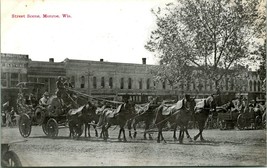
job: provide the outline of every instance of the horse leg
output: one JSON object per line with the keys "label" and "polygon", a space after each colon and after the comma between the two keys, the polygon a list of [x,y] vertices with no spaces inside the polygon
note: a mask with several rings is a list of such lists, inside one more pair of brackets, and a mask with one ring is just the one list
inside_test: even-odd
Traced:
{"label": "horse leg", "polygon": [[121,137],[122,128],[120,128],[118,138],[119,141],[121,141],[120,137]]}
{"label": "horse leg", "polygon": [[88,124],[87,123],[88,127],[87,125],[88,131],[88,137],[91,138],[90,131],[90,125]]}
{"label": "horse leg", "polygon": [[134,132],[134,133],[133,137],[136,138],[137,133],[136,128],[137,122],[134,122],[133,126]]}
{"label": "horse leg", "polygon": [[131,127],[132,129],[132,124],[133,120],[128,120],[127,123],[127,127],[129,132],[129,136],[132,140]]}
{"label": "horse leg", "polygon": [[203,137],[202,133],[204,129],[204,125],[201,124],[200,129],[200,139],[201,141],[205,141],[205,139]]}
{"label": "horse leg", "polygon": [[123,138],[124,142],[128,142],[127,141],[125,134],[125,130],[123,126],[122,128]]}
{"label": "horse leg", "polygon": [[85,138],[87,138],[87,132],[88,124],[87,123],[84,124],[85,126],[84,130],[85,128]]}
{"label": "horse leg", "polygon": [[160,143],[161,137],[162,128],[160,127],[158,127],[158,135],[157,142]]}
{"label": "horse leg", "polygon": [[95,136],[98,137],[98,132],[96,128],[96,125],[93,126],[93,127],[95,131]]}
{"label": "horse leg", "polygon": [[177,139],[176,134],[177,129],[177,125],[175,123],[173,134],[174,141],[178,140]]}

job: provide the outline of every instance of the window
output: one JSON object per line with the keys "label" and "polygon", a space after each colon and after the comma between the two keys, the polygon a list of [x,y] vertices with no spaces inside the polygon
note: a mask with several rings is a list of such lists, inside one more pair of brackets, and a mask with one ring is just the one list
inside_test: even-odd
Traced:
{"label": "window", "polygon": [[128,78],[128,89],[132,89],[132,79],[130,78]]}
{"label": "window", "polygon": [[141,78],[139,81],[139,89],[142,89],[142,86],[143,82]]}
{"label": "window", "polygon": [[228,78],[226,78],[225,81],[225,88],[227,92],[228,90]]}
{"label": "window", "polygon": [[2,71],[1,76],[1,86],[3,87],[7,87],[7,73],[3,73]]}
{"label": "window", "polygon": [[214,82],[210,81],[210,90],[213,90],[213,83]]}
{"label": "window", "polygon": [[147,89],[150,89],[150,79],[147,79]]}
{"label": "window", "polygon": [[103,76],[101,79],[101,88],[105,88],[105,81]]}
{"label": "window", "polygon": [[113,78],[111,76],[109,79],[109,88],[112,89],[113,87]]}
{"label": "window", "polygon": [[162,83],[162,88],[165,89],[166,89],[166,83],[165,79]]}
{"label": "window", "polygon": [[208,81],[204,80],[204,90],[207,90],[207,82]]}
{"label": "window", "polygon": [[81,78],[81,83],[80,88],[84,88],[85,86],[85,77],[83,75]]}
{"label": "window", "polygon": [[11,73],[11,87],[16,87],[17,83],[18,85],[19,79],[19,74],[17,73]]}
{"label": "window", "polygon": [[192,82],[193,86],[193,90],[197,89],[196,88],[195,82]]}
{"label": "window", "polygon": [[234,90],[234,80],[235,79],[231,78],[231,83],[230,90]]}
{"label": "window", "polygon": [[75,76],[71,76],[71,82],[70,80],[71,85],[75,88]]}
{"label": "window", "polygon": [[252,91],[252,81],[249,82],[250,91]]}
{"label": "window", "polygon": [[96,77],[93,77],[93,88],[96,89],[97,87],[97,81]]}
{"label": "window", "polygon": [[153,81],[153,89],[156,89],[156,81]]}
{"label": "window", "polygon": [[120,89],[124,89],[124,78],[121,78],[120,83]]}
{"label": "window", "polygon": [[256,91],[257,85],[256,81],[254,81],[254,91]]}
{"label": "window", "polygon": [[262,82],[258,81],[258,91],[261,91],[261,83]]}

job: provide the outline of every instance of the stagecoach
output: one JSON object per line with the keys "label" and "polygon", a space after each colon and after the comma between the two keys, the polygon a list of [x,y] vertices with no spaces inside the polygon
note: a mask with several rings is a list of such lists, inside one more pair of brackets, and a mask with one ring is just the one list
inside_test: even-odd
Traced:
{"label": "stagecoach", "polygon": [[44,92],[44,84],[35,82],[21,82],[16,85],[19,87],[19,91],[17,99],[17,110],[20,115],[19,122],[19,129],[21,136],[25,138],[30,136],[31,132],[32,126],[42,126],[44,134],[50,137],[56,137],[58,134],[58,129],[66,126],[67,119],[66,114],[66,108],[63,107],[58,99],[54,94],[49,99],[48,104],[50,104],[46,107],[39,105],[39,100]]}

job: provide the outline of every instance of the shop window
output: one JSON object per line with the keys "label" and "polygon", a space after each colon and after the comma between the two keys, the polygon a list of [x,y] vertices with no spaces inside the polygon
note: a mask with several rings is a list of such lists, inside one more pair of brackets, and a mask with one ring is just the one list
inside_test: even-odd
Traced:
{"label": "shop window", "polygon": [[124,89],[124,78],[121,78],[120,83],[120,89]]}

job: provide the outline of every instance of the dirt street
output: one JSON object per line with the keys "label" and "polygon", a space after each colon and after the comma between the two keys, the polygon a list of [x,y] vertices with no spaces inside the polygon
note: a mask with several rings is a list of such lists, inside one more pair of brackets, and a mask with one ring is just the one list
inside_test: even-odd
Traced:
{"label": "dirt street", "polygon": [[[206,141],[202,142],[198,141],[190,142],[186,138],[183,145],[173,141],[171,130],[163,133],[167,143],[156,143],[156,132],[153,136],[154,140],[144,140],[142,135],[139,131],[135,140],[131,139],[127,136],[128,142],[119,142],[117,138],[119,129],[112,130],[114,127],[110,129],[110,139],[106,142],[99,138],[94,137],[94,130],[91,131],[92,138],[85,139],[83,135],[79,140],[68,139],[68,129],[64,128],[59,130],[59,136],[55,139],[50,139],[46,137],[42,131],[41,127],[33,127],[30,137],[25,139],[20,136],[18,128],[7,128],[3,127],[1,132],[2,142],[10,142],[14,141],[25,140],[25,142],[13,143],[10,148],[15,151],[21,159],[23,166],[266,166],[266,130],[233,130],[221,131],[217,129],[209,130],[205,130],[203,135]],[[197,134],[197,130],[188,130],[192,137]],[[128,130],[125,131],[128,135]]]}

